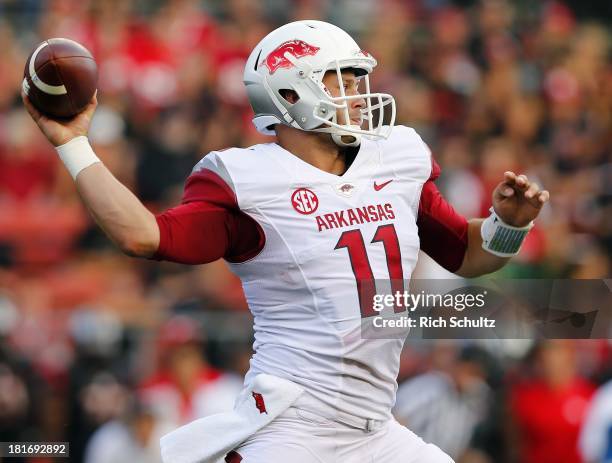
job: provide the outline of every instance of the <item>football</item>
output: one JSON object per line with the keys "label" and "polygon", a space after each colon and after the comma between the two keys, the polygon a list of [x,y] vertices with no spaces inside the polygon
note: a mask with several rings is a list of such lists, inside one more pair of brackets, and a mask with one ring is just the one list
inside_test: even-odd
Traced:
{"label": "football", "polygon": [[91,53],[82,45],[72,40],[63,38],[53,38],[44,41],[36,46],[26,61],[22,86],[34,106],[42,113],[51,118],[70,118],[82,111],[91,99],[97,87],[98,75],[97,65]]}

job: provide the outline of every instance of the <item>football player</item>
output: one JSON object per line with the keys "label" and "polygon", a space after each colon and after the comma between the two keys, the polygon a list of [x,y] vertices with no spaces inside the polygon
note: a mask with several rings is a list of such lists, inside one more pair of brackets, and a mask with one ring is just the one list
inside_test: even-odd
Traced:
{"label": "football player", "polygon": [[389,279],[401,289],[412,274],[420,248],[449,270],[463,276],[476,276],[498,270],[516,253],[549,194],[524,176],[507,171],[493,193],[493,206],[489,218],[468,220],[457,214],[441,195],[434,182],[441,172],[426,145],[412,128],[394,125],[396,103],[391,95],[371,92],[369,77],[378,63],[344,31],[323,21],[293,21],[271,32],[254,48],[245,66],[244,81],[255,116],[253,122],[260,133],[277,135],[276,142],[207,153],[187,179],[182,203],[156,217],[99,162],[87,140],[88,125],[96,107],[95,97],[83,113],[69,122],[52,121],[38,113],[24,96],[25,105],[70,172],[82,199],[101,228],[128,255],[200,265],[223,257],[240,279],[255,322],[255,351],[234,416],[208,419],[162,441],[162,454],[167,462],[218,461],[254,463],[367,462],[389,461],[419,463],[452,462],[448,456],[392,419],[402,338],[366,339],[360,333],[361,322],[374,315],[367,285],[375,279]]}

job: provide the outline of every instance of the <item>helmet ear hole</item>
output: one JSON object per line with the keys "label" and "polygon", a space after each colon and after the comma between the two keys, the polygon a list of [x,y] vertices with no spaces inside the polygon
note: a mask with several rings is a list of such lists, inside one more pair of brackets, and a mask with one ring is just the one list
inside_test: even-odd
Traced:
{"label": "helmet ear hole", "polygon": [[290,89],[279,89],[278,92],[282,98],[291,104],[295,104],[300,98],[298,94],[294,90]]}

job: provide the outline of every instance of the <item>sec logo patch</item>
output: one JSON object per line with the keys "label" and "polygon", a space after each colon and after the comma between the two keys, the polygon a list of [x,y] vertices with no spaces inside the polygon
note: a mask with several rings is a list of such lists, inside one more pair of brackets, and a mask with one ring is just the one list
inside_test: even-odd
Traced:
{"label": "sec logo patch", "polygon": [[315,193],[310,190],[306,188],[300,188],[295,190],[291,197],[291,202],[293,207],[298,213],[306,215],[314,212],[318,209],[319,201]]}

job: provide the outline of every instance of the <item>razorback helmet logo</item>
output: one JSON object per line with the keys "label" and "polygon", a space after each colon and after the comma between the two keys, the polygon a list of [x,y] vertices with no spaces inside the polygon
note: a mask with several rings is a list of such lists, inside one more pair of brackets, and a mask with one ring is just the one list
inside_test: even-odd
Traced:
{"label": "razorback helmet logo", "polygon": [[294,39],[283,43],[267,55],[262,64],[268,68],[270,74],[273,74],[278,68],[290,68],[294,65],[285,56],[287,52],[296,58],[301,58],[305,56],[314,56],[320,49],[320,48],[298,39]]}
{"label": "razorback helmet logo", "polygon": [[265,413],[269,413],[267,412],[263,396],[262,394],[254,392],[252,392],[252,395],[255,401],[255,405],[258,410],[261,414]]}

